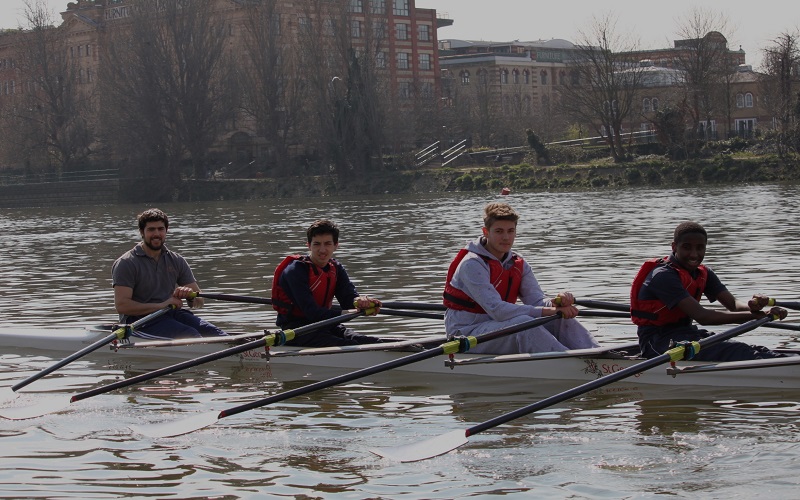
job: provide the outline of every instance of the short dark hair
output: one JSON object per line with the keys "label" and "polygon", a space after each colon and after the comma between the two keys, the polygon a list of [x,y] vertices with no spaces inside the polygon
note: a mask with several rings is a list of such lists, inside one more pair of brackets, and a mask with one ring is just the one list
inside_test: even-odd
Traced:
{"label": "short dark hair", "polygon": [[165,228],[169,228],[169,223],[168,216],[161,210],[157,208],[152,208],[140,213],[137,217],[139,229],[141,233],[149,222],[162,221],[164,222]]}
{"label": "short dark hair", "polygon": [[493,223],[498,220],[505,220],[512,221],[516,224],[519,220],[519,216],[509,204],[505,203],[500,203],[496,202],[487,204],[484,210],[484,224],[487,229],[490,229]]}
{"label": "short dark hair", "polygon": [[312,238],[316,236],[328,234],[332,235],[334,244],[338,244],[339,234],[339,228],[335,223],[327,219],[320,219],[311,224],[307,230],[307,240],[309,244],[312,242]]}
{"label": "short dark hair", "polygon": [[677,226],[674,232],[673,239],[674,242],[679,243],[681,238],[685,235],[690,233],[701,234],[707,239],[708,238],[706,230],[698,223],[690,221],[685,221],[687,222],[683,222]]}

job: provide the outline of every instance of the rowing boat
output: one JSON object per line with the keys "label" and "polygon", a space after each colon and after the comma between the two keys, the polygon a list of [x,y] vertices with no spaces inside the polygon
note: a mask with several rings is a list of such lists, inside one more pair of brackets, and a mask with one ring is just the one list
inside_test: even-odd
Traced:
{"label": "rowing boat", "polygon": [[[621,370],[643,360],[634,354],[639,349],[635,343],[621,343],[590,349],[530,354],[499,355],[456,354],[452,359],[442,356],[414,363],[397,369],[438,375],[443,379],[462,374],[490,377],[568,381],[589,381]],[[634,383],[681,386],[800,388],[800,355],[781,359],[720,363],[681,361],[674,367],[644,372],[630,380]],[[440,336],[367,345],[321,348],[274,347],[247,351],[224,359],[229,362],[280,365],[300,365],[311,368],[332,368],[353,370],[389,361],[413,352],[421,342],[438,345],[444,338]],[[188,339],[177,341],[135,341],[115,344],[92,353],[92,357],[104,357],[111,362],[119,362],[125,357],[132,366],[136,359],[162,360],[164,365],[176,360],[192,359],[258,338],[258,334],[242,334],[220,339]],[[53,335],[52,330],[18,329],[12,331],[0,331],[0,346],[6,354],[30,354],[35,351],[54,353],[74,352],[102,338],[108,332],[95,329],[67,329]],[[25,363],[24,356],[4,357],[4,362]]]}

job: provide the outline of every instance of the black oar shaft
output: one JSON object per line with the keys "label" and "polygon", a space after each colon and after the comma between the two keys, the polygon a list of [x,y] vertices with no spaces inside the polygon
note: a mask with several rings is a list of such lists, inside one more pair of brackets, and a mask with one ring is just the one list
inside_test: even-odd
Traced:
{"label": "black oar shaft", "polygon": [[[330,387],[420,361],[432,358],[445,353],[445,343],[443,345],[435,348],[406,356],[329,379],[321,381],[232,408],[221,411],[218,418],[221,418],[289,399],[293,397],[310,393],[322,389]],[[477,343],[481,343],[539,326],[562,316],[559,314],[534,319],[475,337]]]}
{"label": "black oar shaft", "polygon": [[197,293],[196,295],[200,297],[218,300],[240,302],[245,303],[268,304],[272,304],[272,300],[268,298],[264,298],[243,296],[230,295],[226,294],[217,294]]}
{"label": "black oar shaft", "polygon": [[[545,399],[530,405],[499,416],[465,430],[466,437],[470,436],[556,404],[645,371],[670,361],[671,357],[670,353],[665,353],[616,372],[607,375]],[[701,348],[721,342],[740,334],[751,330],[772,320],[771,315],[759,319],[753,320],[721,333],[710,336],[699,341]]]}
{"label": "black oar shaft", "polygon": [[[104,338],[99,340],[69,356],[49,367],[33,375],[11,387],[14,392],[45,376],[66,365],[94,351],[120,337],[124,330],[118,329],[111,334]],[[127,326],[132,329],[142,325],[166,313],[171,308],[164,308],[150,314]]]}
{"label": "black oar shaft", "polygon": [[[261,347],[266,346],[266,337],[237,346],[189,360],[116,382],[71,396],[70,402],[74,402],[152,379],[223,358]],[[360,311],[336,317],[294,329],[295,335],[298,336],[320,328],[341,323],[364,314]]]}
{"label": "black oar shaft", "polygon": [[617,311],[626,312],[630,313],[630,306],[626,304],[620,304],[600,301],[592,300],[576,300],[575,304],[580,306],[593,308],[598,309],[604,309],[613,311]]}
{"label": "black oar shaft", "polygon": [[800,310],[800,302],[782,301],[775,301],[774,305],[781,307],[788,308],[786,309]]}

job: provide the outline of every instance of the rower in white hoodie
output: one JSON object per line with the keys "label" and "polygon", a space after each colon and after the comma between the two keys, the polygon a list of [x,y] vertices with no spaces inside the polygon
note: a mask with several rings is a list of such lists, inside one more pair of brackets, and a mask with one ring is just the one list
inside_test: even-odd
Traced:
{"label": "rower in white hoodie", "polygon": [[479,344],[470,349],[470,353],[503,354],[545,352],[589,348],[599,346],[589,331],[575,319],[578,313],[571,292],[561,292],[552,300],[546,298],[528,263],[511,249],[516,235],[516,228],[519,216],[507,203],[490,203],[485,208],[483,235],[470,243],[460,251],[450,266],[444,293],[444,303],[448,308],[445,314],[445,327],[448,335],[476,336],[561,311],[563,317],[538,327]]}

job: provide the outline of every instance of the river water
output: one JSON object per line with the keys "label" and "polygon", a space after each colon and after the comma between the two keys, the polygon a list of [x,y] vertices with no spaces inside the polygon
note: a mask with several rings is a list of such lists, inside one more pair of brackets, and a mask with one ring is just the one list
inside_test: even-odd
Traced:
{"label": "river water", "polygon": [[[233,406],[331,376],[313,366],[275,370],[260,365],[216,362],[95,398],[60,413],[23,421],[0,420],[0,497],[99,498],[251,498],[262,497],[333,498],[456,498],[490,494],[543,498],[753,498],[796,498],[800,463],[800,390],[658,389],[621,382],[474,436],[458,451],[423,462],[401,464],[373,456],[369,448],[405,444],[468,427],[569,388],[569,384],[483,380],[467,377],[456,386],[405,372],[390,372],[230,417],[210,428],[176,438],[152,439],[131,432],[130,426],[170,420],[190,412]],[[714,267],[734,294],[744,299],[756,291],[794,302],[800,295],[798,186],[765,185],[724,188],[609,191],[582,193],[432,194],[397,197],[328,198],[162,205],[171,217],[169,246],[187,257],[203,290],[209,293],[267,296],[273,269],[284,255],[304,250],[304,228],[316,218],[329,217],[342,226],[338,255],[362,291],[390,301],[439,302],[446,266],[465,241],[479,234],[483,205],[502,198],[522,213],[515,249],[530,261],[546,293],[569,289],[580,298],[626,303],[630,281],[644,258],[667,255],[674,225],[689,218],[705,224],[710,236],[706,263]],[[110,263],[137,242],[135,215],[146,206],[119,206],[0,210],[0,225],[5,243],[0,249],[0,328],[58,330],[114,321]],[[29,386],[18,399],[30,401],[51,394],[70,394],[162,366],[153,360],[119,363],[95,356],[84,358]],[[274,326],[274,314],[264,306],[208,301],[201,315],[232,332],[253,332]],[[426,335],[442,333],[439,321],[381,316],[352,323],[362,332],[380,335]],[[0,386],[8,387],[61,358],[41,351],[0,353]],[[586,319],[601,342],[632,340],[635,330],[622,319]],[[800,347],[793,332],[762,328],[742,338],[769,346]]]}

